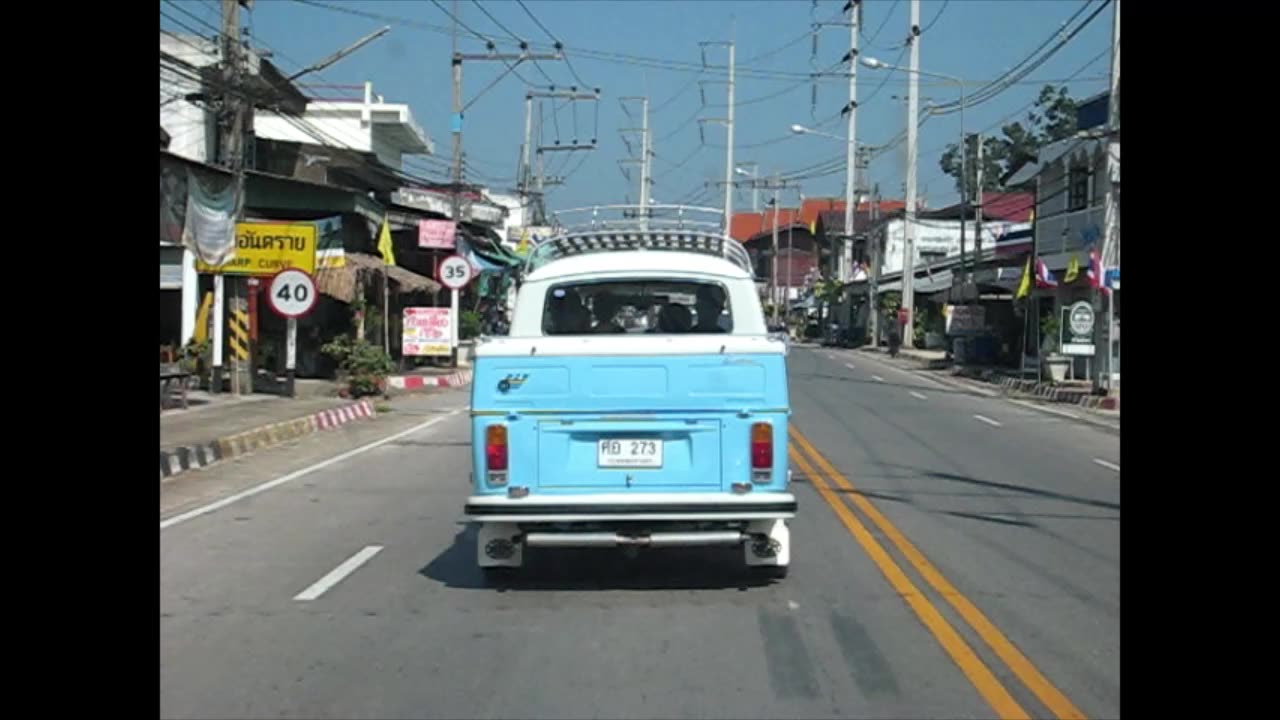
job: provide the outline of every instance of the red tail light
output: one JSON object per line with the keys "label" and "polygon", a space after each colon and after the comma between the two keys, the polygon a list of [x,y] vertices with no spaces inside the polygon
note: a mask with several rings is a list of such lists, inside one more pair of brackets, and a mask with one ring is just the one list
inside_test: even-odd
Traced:
{"label": "red tail light", "polygon": [[771,469],[773,465],[773,438],[772,425],[768,423],[756,423],[751,426],[750,445],[752,469]]}
{"label": "red tail light", "polygon": [[507,429],[505,425],[495,424],[486,427],[485,438],[486,470],[491,471],[504,471],[508,469],[508,456]]}

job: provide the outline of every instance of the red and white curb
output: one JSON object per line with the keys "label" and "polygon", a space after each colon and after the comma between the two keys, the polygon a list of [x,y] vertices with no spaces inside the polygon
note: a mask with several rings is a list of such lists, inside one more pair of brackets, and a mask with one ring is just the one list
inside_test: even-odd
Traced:
{"label": "red and white curb", "polygon": [[330,410],[322,411],[315,415],[315,421],[319,429],[331,429],[357,419],[374,417],[375,411],[370,401],[364,400],[354,404]]}
{"label": "red and white curb", "polygon": [[413,390],[434,387],[457,387],[467,385],[472,381],[473,371],[469,370],[464,370],[443,376],[422,376],[418,375],[404,376],[393,376],[388,378],[388,387],[404,390]]}

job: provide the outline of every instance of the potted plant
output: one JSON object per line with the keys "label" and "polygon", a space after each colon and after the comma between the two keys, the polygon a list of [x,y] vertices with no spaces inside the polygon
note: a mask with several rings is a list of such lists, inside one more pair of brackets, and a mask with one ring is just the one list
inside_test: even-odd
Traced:
{"label": "potted plant", "polygon": [[1043,317],[1040,324],[1042,340],[1041,345],[1042,363],[1045,371],[1054,383],[1064,382],[1071,359],[1058,353],[1059,343],[1060,321],[1056,313]]}

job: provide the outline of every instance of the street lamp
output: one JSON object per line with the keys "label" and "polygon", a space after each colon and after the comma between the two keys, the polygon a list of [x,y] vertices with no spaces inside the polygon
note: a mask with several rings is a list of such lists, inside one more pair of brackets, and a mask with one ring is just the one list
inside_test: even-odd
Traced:
{"label": "street lamp", "polygon": [[[959,148],[961,163],[961,239],[960,265],[962,282],[966,280],[965,252],[966,248],[966,221],[969,205],[969,196],[967,178],[967,152],[964,116],[967,105],[966,84],[963,79],[955,76],[916,69],[905,68],[884,62],[874,57],[866,57],[860,62],[869,69],[878,69],[896,70],[943,79],[956,84],[960,92],[960,141]],[[980,154],[982,139],[980,133],[976,139]],[[981,240],[980,236],[975,239],[975,248],[980,248]],[[914,220],[914,209],[908,208],[911,213]],[[978,233],[982,225],[978,220]],[[914,162],[914,154],[909,152],[912,157]],[[916,122],[913,117],[910,122]],[[904,262],[904,272],[907,266]]]}
{"label": "street lamp", "polygon": [[[867,236],[868,244],[871,250],[870,257],[870,267],[867,274],[868,290],[867,306],[868,310],[868,330],[873,346],[878,346],[879,330],[877,304],[880,263],[878,242],[870,242],[871,238]],[[820,136],[853,145],[865,152],[869,152],[881,149],[886,146],[880,145],[871,145],[809,128],[799,124],[794,124],[789,127],[791,132],[796,134]],[[878,214],[878,204],[873,203],[872,217],[873,221]]]}

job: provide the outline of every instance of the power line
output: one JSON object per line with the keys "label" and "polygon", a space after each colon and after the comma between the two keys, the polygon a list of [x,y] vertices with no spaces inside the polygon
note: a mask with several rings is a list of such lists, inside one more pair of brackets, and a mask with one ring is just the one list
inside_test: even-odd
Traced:
{"label": "power line", "polygon": [[563,53],[563,44],[528,8],[522,0],[516,0],[522,9],[534,22],[553,42],[553,47],[560,52],[571,74],[581,87],[589,87],[587,83],[579,76],[576,70],[573,66],[567,54]]}
{"label": "power line", "polygon": [[[971,107],[983,103],[1007,89],[1009,78],[1020,80],[1045,63],[1090,23],[1109,4],[1110,0],[1103,0],[1102,4],[1092,14],[1045,53],[1042,56],[1038,54],[1063,34],[1057,29],[1030,54],[999,77],[973,93],[966,99],[965,107]],[[936,114],[947,114],[958,111],[960,104],[959,100],[935,105]],[[1087,9],[1092,0],[1087,0],[1065,24],[1070,24]]]}
{"label": "power line", "polygon": [[[509,35],[524,49],[527,45],[525,40],[513,32],[484,7],[478,0],[471,0],[480,9],[483,14],[501,30]],[[555,86],[556,83],[535,59],[533,63],[536,70],[546,79],[550,86]]]}
{"label": "power line", "polygon": [[[674,72],[688,72],[695,73],[710,71],[717,75],[727,76],[727,66],[711,65],[704,66],[699,63],[641,56],[615,52],[582,48],[576,48],[575,53],[601,62],[646,67]],[[316,0],[293,0],[300,3],[336,12],[378,20],[383,22],[426,30],[442,34],[451,34],[450,28],[422,22],[403,17],[370,12],[349,7],[334,5]],[[769,81],[790,81],[811,79],[808,73],[737,67],[736,71],[739,76]],[[473,32],[479,39],[495,45],[510,44],[509,41],[496,41]],[[531,42],[529,47],[537,49],[557,49],[553,46]],[[828,78],[832,82],[848,80],[844,75]],[[565,53],[567,49],[561,45],[560,52]],[[438,7],[438,1],[432,0]]]}
{"label": "power line", "polygon": [[895,0],[887,12],[884,19],[871,36],[866,40],[866,44],[869,48],[873,44],[891,19],[894,11],[902,0]]}
{"label": "power line", "polygon": [[939,19],[949,4],[949,0],[943,0],[943,3],[935,15],[928,24],[920,32],[921,35],[929,31]]}

